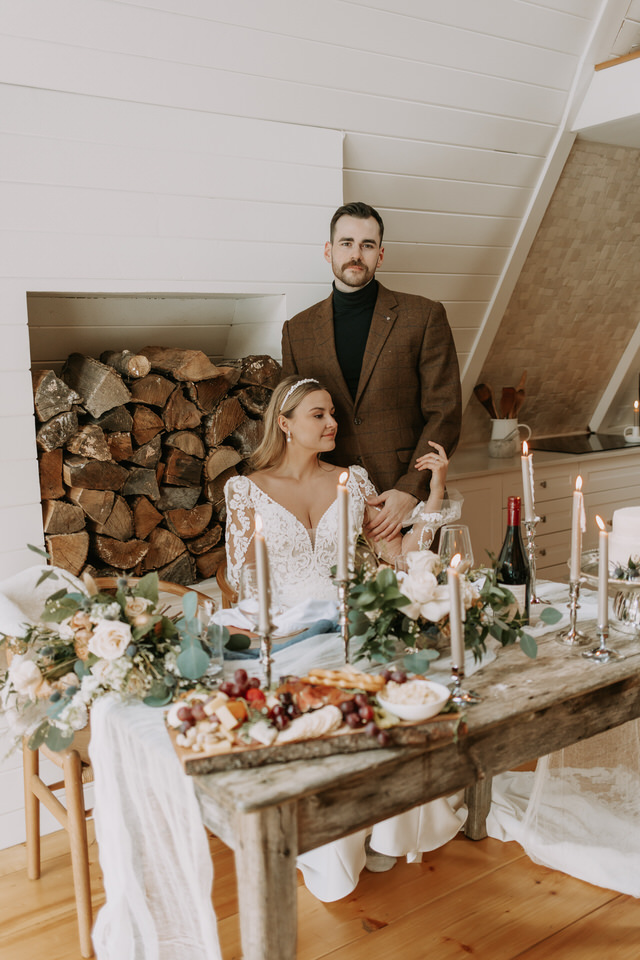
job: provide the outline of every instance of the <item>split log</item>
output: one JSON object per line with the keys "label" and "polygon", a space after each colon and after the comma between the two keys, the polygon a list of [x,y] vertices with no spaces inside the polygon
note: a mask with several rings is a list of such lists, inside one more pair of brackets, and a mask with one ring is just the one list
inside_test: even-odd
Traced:
{"label": "split log", "polygon": [[194,583],[196,579],[196,573],[195,566],[191,557],[186,551],[176,559],[164,567],[158,568],[158,573],[159,579],[188,586]]}
{"label": "split log", "polygon": [[268,355],[255,355],[242,358],[239,382],[240,386],[255,385],[261,385],[274,389],[280,381],[282,373],[282,369],[279,363]]}
{"label": "split log", "polygon": [[99,558],[110,567],[117,571],[124,570],[130,570],[142,562],[149,550],[149,542],[133,539],[124,542],[96,534],[92,538],[92,546]]}
{"label": "split log", "polygon": [[41,451],[39,455],[39,473],[40,487],[42,499],[58,499],[64,496],[65,492],[62,476],[63,454],[61,447],[51,451]]}
{"label": "split log", "polygon": [[101,523],[91,523],[90,526],[95,533],[121,541],[126,541],[134,538],[134,530],[133,515],[129,506],[122,496],[116,496],[113,508],[107,519]]}
{"label": "split log", "polygon": [[145,357],[141,355],[136,355],[127,349],[119,352],[113,351],[105,351],[100,356],[100,361],[105,364],[114,368],[120,375],[130,378],[139,378],[144,377],[149,373],[151,366],[149,360]]}
{"label": "split log", "polygon": [[183,540],[201,536],[207,528],[211,520],[213,508],[211,503],[201,503],[190,510],[180,509],[165,512],[165,520],[169,529]]}
{"label": "split log", "polygon": [[141,405],[135,409],[131,431],[136,442],[140,445],[144,444],[148,442],[165,429],[165,424],[161,417],[147,407]]}
{"label": "split log", "polygon": [[229,437],[229,441],[238,452],[243,460],[249,458],[257,448],[264,434],[264,423],[262,419],[256,420],[248,418],[233,431]]}
{"label": "split log", "polygon": [[75,403],[80,401],[79,395],[73,390],[51,370],[32,371],[32,385],[34,397],[34,404],[37,417],[41,422],[46,422],[57,414],[70,411]]}
{"label": "split log", "polygon": [[130,386],[132,401],[163,408],[172,392],[176,389],[176,384],[169,380],[159,374],[151,373],[134,383]]}
{"label": "split log", "polygon": [[130,393],[119,374],[111,367],[77,353],[73,353],[65,363],[61,374],[64,381],[81,395],[84,408],[94,417],[98,417],[106,411],[126,403],[130,398]]}
{"label": "split log", "polygon": [[204,473],[207,480],[212,480],[231,467],[240,462],[240,456],[234,448],[229,446],[222,446],[212,449],[205,460]]}
{"label": "split log", "polygon": [[207,446],[216,447],[223,443],[235,429],[239,427],[248,417],[238,400],[234,397],[230,397],[221,401],[213,412],[204,418],[204,440]]}
{"label": "split log", "polygon": [[158,500],[160,496],[155,470],[141,467],[132,467],[128,473],[128,477],[122,487],[122,494],[127,496],[132,495],[143,495],[152,500]]}
{"label": "split log", "polygon": [[143,348],[140,352],[149,359],[153,370],[168,374],[178,381],[200,381],[221,375],[220,371],[207,357],[202,351],[190,349],[170,348],[149,346]]}
{"label": "split log", "polygon": [[164,425],[168,431],[179,431],[187,429],[194,429],[199,426],[202,418],[202,414],[198,409],[195,404],[186,398],[182,389],[178,387],[168,400],[162,415],[163,419]]}
{"label": "split log", "polygon": [[160,496],[156,503],[156,507],[163,512],[170,511],[177,509],[192,509],[198,501],[202,492],[202,487],[190,487],[160,486]]}
{"label": "split log", "polygon": [[242,406],[250,416],[257,417],[262,417],[268,405],[272,393],[271,389],[258,385],[251,385],[237,391],[236,396]]}
{"label": "split log", "polygon": [[69,455],[63,463],[63,476],[65,484],[69,487],[84,487],[96,490],[108,490],[119,491],[127,479],[129,475],[127,470],[112,461],[103,462],[74,455]]}
{"label": "split log", "polygon": [[93,418],[89,421],[102,428],[105,433],[110,432],[131,432],[133,425],[133,419],[129,411],[126,406],[119,406],[109,411],[97,418]]}
{"label": "split log", "polygon": [[203,579],[208,579],[214,576],[219,568],[226,560],[225,547],[218,547],[196,558],[196,565],[198,572]]}
{"label": "split log", "polygon": [[193,540],[188,541],[186,545],[189,552],[197,556],[209,552],[219,544],[222,534],[222,526],[218,524],[212,527],[201,536]]}
{"label": "split log", "polygon": [[143,496],[137,496],[132,503],[135,534],[138,539],[146,539],[150,532],[162,521],[163,517],[162,513],[153,505],[147,497]]}
{"label": "split log", "polygon": [[78,432],[68,441],[66,445],[69,452],[100,461],[107,461],[112,459],[110,449],[102,429],[98,426],[94,424],[87,424],[79,428]]}
{"label": "split log", "polygon": [[67,497],[74,503],[81,507],[86,517],[95,522],[100,523],[105,522],[112,510],[115,500],[115,493],[111,490],[97,490],[79,487],[72,487],[67,490]]}
{"label": "split log", "polygon": [[159,462],[162,452],[161,434],[157,434],[153,439],[142,445],[129,457],[129,461],[134,465],[151,469],[155,469]]}
{"label": "split log", "polygon": [[85,514],[79,506],[60,500],[44,500],[42,504],[43,512],[43,529],[46,534],[71,534],[83,530],[85,526]]}
{"label": "split log", "polygon": [[226,509],[224,493],[224,488],[228,480],[233,476],[237,476],[238,473],[235,467],[230,467],[217,476],[214,480],[205,482],[205,496],[212,504],[220,520],[224,521],[226,518]]}
{"label": "split log", "polygon": [[227,395],[232,384],[226,375],[211,379],[203,380],[197,383],[190,383],[186,384],[187,392],[190,400],[195,403],[203,413],[211,413],[217,404],[223,397]]}
{"label": "split log", "polygon": [[203,459],[206,453],[205,446],[201,438],[197,434],[192,431],[185,430],[168,434],[163,440],[166,447],[174,447],[191,456]]}
{"label": "split log", "polygon": [[173,448],[165,455],[163,482],[169,485],[184,486],[191,487],[200,485],[203,465],[201,460],[184,453],[180,449]]}
{"label": "split log", "polygon": [[74,409],[54,416],[38,428],[36,435],[37,444],[43,451],[51,451],[62,446],[75,435],[78,429],[78,417]]}
{"label": "split log", "polygon": [[106,438],[111,457],[115,462],[129,461],[133,454],[133,447],[130,433],[126,432],[107,433]]}
{"label": "split log", "polygon": [[89,547],[89,534],[85,531],[74,533],[45,536],[45,545],[50,558],[51,565],[67,570],[75,576],[79,575],[86,561]]}
{"label": "split log", "polygon": [[147,543],[149,548],[142,562],[142,569],[146,572],[163,567],[175,560],[185,551],[185,546],[182,540],[165,528],[158,526],[150,533]]}

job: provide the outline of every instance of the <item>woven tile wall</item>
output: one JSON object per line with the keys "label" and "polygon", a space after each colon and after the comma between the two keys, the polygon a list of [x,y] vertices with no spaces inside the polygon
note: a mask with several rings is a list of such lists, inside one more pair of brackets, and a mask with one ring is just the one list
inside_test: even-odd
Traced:
{"label": "woven tile wall", "polygon": [[[597,404],[640,319],[640,150],[578,140],[574,145],[512,295],[478,382],[488,382],[498,399],[503,386],[516,385],[523,371],[527,369],[526,399],[518,419],[531,425],[534,437],[585,431]],[[461,446],[490,438],[489,416],[473,396],[464,415]]]}

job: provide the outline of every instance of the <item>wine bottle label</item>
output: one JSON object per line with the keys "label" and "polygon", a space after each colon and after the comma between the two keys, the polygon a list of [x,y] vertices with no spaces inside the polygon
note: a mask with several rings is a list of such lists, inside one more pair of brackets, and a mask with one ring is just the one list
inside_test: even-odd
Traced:
{"label": "wine bottle label", "polygon": [[505,584],[504,586],[512,593],[515,599],[514,603],[510,605],[507,615],[509,619],[523,616],[526,612],[526,584]]}

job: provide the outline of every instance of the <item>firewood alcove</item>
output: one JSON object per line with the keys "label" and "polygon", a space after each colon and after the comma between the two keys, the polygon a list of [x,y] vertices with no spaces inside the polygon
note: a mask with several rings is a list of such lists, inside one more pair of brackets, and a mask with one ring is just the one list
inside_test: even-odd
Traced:
{"label": "firewood alcove", "polygon": [[262,415],[282,370],[270,356],[251,356],[214,365],[202,351],[150,345],[138,351],[106,352],[97,359],[74,352],[65,362],[59,376],[51,369],[32,372],[45,543],[51,563],[78,575],[86,571],[101,575],[129,574],[139,576],[156,569],[161,579],[189,585],[213,576],[224,556],[224,486],[229,477],[243,470],[262,433]]}

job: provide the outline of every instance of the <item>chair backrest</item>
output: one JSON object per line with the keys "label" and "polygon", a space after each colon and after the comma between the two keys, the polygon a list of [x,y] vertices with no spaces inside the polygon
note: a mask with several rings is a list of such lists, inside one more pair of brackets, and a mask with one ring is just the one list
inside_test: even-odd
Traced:
{"label": "chair backrest", "polygon": [[237,603],[237,592],[230,585],[226,577],[226,558],[218,567],[216,571],[216,580],[222,595],[222,605],[223,609],[228,609]]}
{"label": "chair backrest", "polygon": [[[205,603],[212,603],[215,609],[215,601],[211,598],[190,586],[186,586],[172,582],[159,580],[159,591],[160,595],[165,594],[181,598],[187,593],[192,592],[196,594],[198,598],[198,605],[203,607]],[[95,582],[99,589],[106,592],[114,592],[117,588],[118,578],[105,576],[103,577],[94,577]],[[133,584],[137,583],[140,578],[134,577],[127,577],[128,583]]]}

